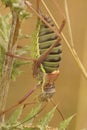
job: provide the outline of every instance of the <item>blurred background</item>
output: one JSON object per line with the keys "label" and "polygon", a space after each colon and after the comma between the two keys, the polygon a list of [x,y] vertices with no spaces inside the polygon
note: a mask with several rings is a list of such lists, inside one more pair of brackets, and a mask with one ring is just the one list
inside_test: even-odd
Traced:
{"label": "blurred background", "polygon": [[[56,81],[56,92],[54,96],[54,99],[59,108],[62,112],[65,118],[66,118],[76,113],[76,116],[72,121],[69,126],[67,130],[86,130],[87,128],[87,79],[84,78],[78,66],[68,48],[64,40],[62,38],[62,42],[61,40],[63,50],[62,59],[60,67],[60,75],[58,79]],[[76,1],[71,0],[67,0],[68,2],[69,13],[70,17],[72,30],[74,43],[76,51],[86,70],[87,70],[87,59],[86,61],[87,55],[87,25],[86,27],[87,21],[87,13],[86,15],[87,9],[87,0],[74,0]],[[32,88],[35,84],[35,80],[32,75],[32,68],[31,64],[20,67],[23,72],[20,76],[17,77],[16,81],[11,83],[7,102],[7,107],[8,107],[16,103],[19,99],[23,97],[24,94]],[[23,21],[22,28],[24,33],[31,35],[33,32],[35,28],[37,16],[30,10],[29,10],[33,15],[31,16],[33,17],[26,21]],[[44,0],[56,20],[60,25],[62,18],[57,8],[54,3],[50,0]],[[58,115],[57,111],[50,125],[56,127],[62,120],[59,114]],[[69,42],[70,40],[69,35],[67,27],[67,22],[65,28],[64,26],[63,32]],[[56,0],[60,5],[64,13],[65,13],[65,11],[64,0],[58,1],[60,0]],[[42,114],[42,115],[52,109],[53,106],[50,102],[49,104]],[[5,15],[8,11],[9,10],[4,8],[6,7],[1,6],[0,9],[1,14]],[[30,44],[30,40],[22,40],[20,43],[21,45]],[[36,8],[36,5],[35,0],[31,0],[33,7]],[[26,101],[32,101],[32,96]],[[43,7],[42,12],[46,13],[45,9]],[[26,109],[25,114],[28,113]],[[31,106],[30,105],[28,109],[30,109]],[[9,115],[11,113],[8,113],[8,117]],[[35,94],[32,95],[35,96]]]}

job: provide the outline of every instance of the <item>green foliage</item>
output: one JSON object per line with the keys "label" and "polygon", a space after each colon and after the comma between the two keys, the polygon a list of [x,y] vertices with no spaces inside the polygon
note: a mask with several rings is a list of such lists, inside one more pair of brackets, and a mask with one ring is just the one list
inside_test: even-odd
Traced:
{"label": "green foliage", "polygon": [[26,54],[26,53],[29,54],[30,52],[30,47],[27,45],[26,45],[22,47],[20,45],[19,48],[18,47],[16,51],[15,54],[20,56]]}
{"label": "green foliage", "polygon": [[60,123],[58,127],[58,130],[65,130],[67,128],[71,121],[75,116],[76,115],[73,115],[71,116],[65,120]]}
{"label": "green foliage", "polygon": [[16,60],[15,61],[13,65],[12,74],[11,76],[12,80],[16,81],[14,80],[16,80],[16,76],[20,75],[23,71],[20,70],[19,67],[22,67],[20,66],[30,63],[26,61]]}
{"label": "green foliage", "polygon": [[56,109],[56,107],[55,107],[43,117],[38,124],[38,126],[40,129],[41,130],[45,130],[52,118]]}
{"label": "green foliage", "polygon": [[[6,16],[1,16],[0,14],[0,77],[2,73],[2,69],[5,57],[5,53],[7,52],[9,39],[11,26],[10,22],[11,16],[11,14],[7,14]],[[11,77],[14,81],[16,77],[16,76],[20,74],[22,71],[19,70],[19,69],[21,66],[26,64],[30,62],[26,61],[20,60],[18,58],[18,60],[14,60],[14,61],[12,72],[12,76]],[[29,48],[28,44],[27,46],[21,47],[16,50],[15,54],[21,56],[24,54],[30,53],[29,52],[30,48]],[[20,29],[19,39],[20,38],[30,38],[29,35],[23,34],[22,33]]]}
{"label": "green foliage", "polygon": [[[35,123],[34,124],[34,119],[38,117],[38,115],[43,109],[42,104],[40,103],[33,108],[32,109],[22,120],[21,118],[22,112],[23,114],[24,105],[21,106],[14,111],[11,116],[7,121],[2,123],[0,126],[0,130],[46,130],[48,127],[50,122],[54,115],[56,108],[57,107],[55,107],[45,115],[43,116],[45,117],[41,117],[41,119]],[[58,130],[66,130],[66,129],[75,115],[74,115],[70,117],[60,123],[58,127]]]}
{"label": "green foliage", "polygon": [[[19,69],[22,65],[29,64],[31,62],[29,61],[22,60],[20,59],[16,59],[14,62],[12,72],[11,78],[14,80],[16,79],[16,75],[17,77],[20,73],[21,74],[22,71]],[[24,47],[17,49],[15,55],[22,56],[24,54],[28,54],[29,53],[29,49],[31,49],[27,46],[24,46]]]}
{"label": "green foliage", "polygon": [[26,122],[26,121],[30,124],[32,124],[33,121],[35,116],[38,114],[41,108],[42,104],[41,103],[37,105],[36,108],[32,108],[32,109],[29,113],[28,115],[27,113],[27,115],[23,120],[22,122]]}
{"label": "green foliage", "polygon": [[10,32],[10,21],[11,15],[9,14],[5,16],[1,16],[0,14],[0,76],[2,72],[3,62],[4,64],[5,53],[7,49],[8,45],[9,38]]}
{"label": "green foliage", "polygon": [[[0,127],[0,130],[16,130],[15,126],[19,123],[18,120],[19,119],[21,115],[23,110],[23,106],[20,107],[13,112],[11,116],[8,120],[8,121],[2,123]],[[21,129],[19,130],[22,130],[22,126],[18,127]]]}
{"label": "green foliage", "polygon": [[[41,104],[38,104],[38,106],[34,107],[25,118],[21,120],[20,118],[22,114],[23,111],[23,107],[25,106],[22,106],[15,110],[15,112],[13,112],[11,116],[8,120],[8,121],[5,122],[0,125],[0,130],[18,130],[16,129],[22,130],[26,130],[30,129],[28,130],[32,129],[33,130],[31,125],[29,128],[29,124],[31,124],[31,119],[35,118],[36,114],[37,116],[41,108]],[[28,125],[25,126],[24,123],[27,122],[28,120]]]}
{"label": "green foliage", "polygon": [[1,45],[4,50],[5,48],[5,52],[7,50],[9,38],[11,25],[10,26],[10,21],[11,15],[9,14],[5,16],[1,16],[0,14],[0,47]]}
{"label": "green foliage", "polygon": [[15,8],[19,8],[20,9],[24,8],[24,1],[22,0],[2,0],[3,3],[8,7],[8,6],[15,9]]}
{"label": "green foliage", "polygon": [[7,123],[10,124],[14,124],[16,121],[17,123],[17,121],[20,117],[22,113],[23,109],[23,106],[20,107],[14,112],[13,113],[9,119]]}
{"label": "green foliage", "polygon": [[4,61],[5,53],[5,51],[3,47],[1,45],[0,48],[0,77],[2,74],[2,69]]}
{"label": "green foliage", "polygon": [[21,31],[21,28],[19,31],[19,35],[18,39],[22,40],[20,39],[27,39],[32,37],[27,34],[23,34]]}
{"label": "green foliage", "polygon": [[2,0],[2,2],[7,6],[5,7],[10,7],[11,10],[16,12],[19,16],[21,19],[27,18],[31,17],[31,13],[30,15],[25,9],[25,5],[23,0]]}

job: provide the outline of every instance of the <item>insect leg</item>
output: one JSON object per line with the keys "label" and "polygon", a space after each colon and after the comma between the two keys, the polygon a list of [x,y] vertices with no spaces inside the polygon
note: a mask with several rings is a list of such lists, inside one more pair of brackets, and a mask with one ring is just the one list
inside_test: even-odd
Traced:
{"label": "insect leg", "polygon": [[17,55],[11,54],[13,53],[6,52],[6,55],[11,57],[23,60],[30,61],[34,61],[34,59],[30,58],[24,57]]}
{"label": "insect leg", "polygon": [[34,86],[36,87],[32,87],[34,88],[32,89],[26,93],[22,99],[21,99],[14,105],[4,111],[1,112],[0,115],[1,116],[11,110],[15,108],[24,102],[27,98],[31,96],[33,92],[37,89],[37,86]]}
{"label": "insect leg", "polygon": [[[62,113],[58,107],[58,105],[56,108],[57,111],[60,115],[63,120],[64,120],[64,117]],[[52,102],[53,106],[56,106],[55,102],[54,101],[52,97],[51,99],[51,104]]]}

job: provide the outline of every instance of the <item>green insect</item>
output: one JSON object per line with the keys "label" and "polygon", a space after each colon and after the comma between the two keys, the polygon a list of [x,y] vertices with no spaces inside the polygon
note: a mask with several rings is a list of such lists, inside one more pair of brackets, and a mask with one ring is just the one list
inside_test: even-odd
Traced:
{"label": "green insect", "polygon": [[[59,74],[59,65],[61,60],[61,56],[62,50],[61,43],[58,41],[57,41],[59,38],[59,36],[51,29],[42,21],[40,19],[38,20],[37,29],[36,27],[37,32],[35,32],[36,38],[37,39],[33,42],[32,46],[35,46],[35,48],[33,48],[33,53],[35,50],[36,54],[35,53],[36,58],[40,58],[42,58],[38,60],[41,62],[37,67],[38,61],[37,59],[36,59],[37,63],[35,61],[34,67],[34,71],[33,71],[36,76],[38,75],[42,88],[42,94],[40,94],[39,99],[42,101],[50,99],[55,92],[55,84],[54,82],[57,77]],[[49,16],[43,16],[44,20],[48,23],[49,23],[50,26],[55,28],[55,26],[52,20]],[[55,43],[57,44],[53,47],[51,46],[55,44]],[[50,52],[49,49],[49,48],[51,48]],[[42,59],[43,57],[43,61]]]}
{"label": "green insect", "polygon": [[[62,49],[61,42],[61,37],[60,35],[63,28],[65,24],[65,18],[63,14],[63,20],[59,29],[60,30],[57,30],[55,25],[51,17],[46,15],[43,15],[39,7],[39,2],[41,1],[38,1],[38,8],[40,11],[40,13],[38,13],[39,18],[38,19],[36,29],[34,35],[31,37],[33,37],[32,44],[33,47],[32,52],[37,52],[33,54],[33,58],[35,59],[34,63],[33,74],[38,80],[40,84],[39,84],[42,88],[42,92],[39,96],[39,100],[42,101],[47,101],[52,97],[55,92],[55,81],[57,78],[59,74],[59,67],[61,59]],[[32,8],[26,0],[26,5],[30,8]],[[37,12],[33,11],[37,14]]]}
{"label": "green insect", "polygon": [[[24,102],[27,98],[31,96],[34,91],[39,88],[41,88],[41,90],[37,98],[39,102],[45,102],[45,103],[50,100],[53,104],[54,105],[56,105],[54,101],[52,99],[53,96],[56,91],[55,81],[58,77],[60,72],[59,71],[60,62],[62,57],[61,56],[62,52],[61,37],[61,35],[64,39],[66,44],[74,58],[79,67],[86,79],[87,79],[87,74],[83,66],[80,61],[76,52],[73,46],[69,44],[67,40],[63,34],[62,31],[65,25],[66,21],[65,17],[63,13],[60,8],[59,3],[58,5],[58,9],[63,18],[62,22],[59,28],[59,30],[57,24],[56,25],[55,21],[50,13],[47,13],[50,15],[43,14],[41,10],[39,5],[41,1],[44,5],[44,0],[37,0],[37,10],[35,10],[32,6],[32,5],[28,0],[24,0],[25,5],[35,13],[38,17],[35,32],[32,36],[32,46],[31,50],[33,53],[32,58],[26,58],[15,55],[10,54],[7,52],[6,54],[9,56],[26,60],[32,60],[33,62],[33,76],[37,79],[38,83],[30,90],[24,95],[25,96],[14,105],[4,111],[1,112],[0,115],[1,116],[7,112],[18,106],[22,104],[25,106]],[[64,121],[64,119],[63,115],[58,108],[57,106],[56,108],[57,110],[61,116]],[[20,124],[18,124],[18,126],[22,124],[25,123],[23,122]],[[54,0],[53,2],[55,3],[56,1]],[[45,5],[46,9],[48,8]],[[27,121],[29,120],[24,121],[26,122]],[[40,113],[42,110],[39,112]],[[38,114],[37,112],[36,115]]]}
{"label": "green insect", "polygon": [[[38,84],[31,90],[26,94],[24,96],[19,102],[7,110],[1,113],[0,114],[1,115],[10,110],[10,109],[15,107],[23,103],[38,87],[42,88],[41,92],[38,97],[38,100],[42,102],[42,101],[46,101],[50,100],[53,95],[54,94],[56,90],[55,89],[55,81],[59,75],[59,65],[60,65],[62,49],[61,44],[61,33],[63,28],[65,24],[65,17],[62,12],[63,20],[60,26],[59,31],[56,27],[55,24],[50,16],[43,15],[41,12],[39,5],[40,0],[37,0],[37,3],[38,11],[37,11],[33,8],[29,2],[30,1],[25,0],[25,5],[29,8],[33,10],[33,12],[35,12],[38,17],[36,28],[35,32],[32,37],[33,37],[32,44],[33,49],[30,49],[34,52],[32,57],[33,61],[33,76],[38,80]],[[21,59],[23,58],[18,56],[14,56],[11,54],[9,55],[7,52],[7,55],[11,56],[15,57],[16,58],[21,58]],[[64,119],[61,113],[60,113],[63,119]],[[40,9],[40,14],[39,12]]]}

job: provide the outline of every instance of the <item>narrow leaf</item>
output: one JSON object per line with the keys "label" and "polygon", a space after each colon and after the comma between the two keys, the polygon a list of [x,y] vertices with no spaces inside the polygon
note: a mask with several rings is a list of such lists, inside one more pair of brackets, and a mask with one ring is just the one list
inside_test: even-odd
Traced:
{"label": "narrow leaf", "polygon": [[5,49],[1,46],[0,47],[0,76],[1,76],[3,64],[4,62],[5,53]]}
{"label": "narrow leaf", "polygon": [[13,66],[11,77],[11,79],[15,81],[16,77],[17,76],[21,74],[22,72],[19,68],[23,65],[30,63],[27,61],[15,60]]}
{"label": "narrow leaf", "polygon": [[31,119],[35,119],[34,118],[40,110],[42,105],[41,102],[39,105],[33,108],[32,109],[30,113],[29,111],[29,113],[22,122],[25,122],[29,120],[29,123],[32,123],[33,120]]}
{"label": "narrow leaf", "polygon": [[72,116],[61,122],[58,127],[58,130],[65,130],[68,126],[71,121],[74,117],[76,115],[72,115]]}
{"label": "narrow leaf", "polygon": [[26,46],[20,47],[16,50],[16,55],[20,55],[19,56],[26,54],[30,52],[30,48],[27,44]]}
{"label": "narrow leaf", "polygon": [[40,129],[41,130],[45,130],[46,126],[48,125],[52,118],[56,109],[56,107],[54,107],[51,111],[44,116],[37,125]]}
{"label": "narrow leaf", "polygon": [[8,43],[10,32],[10,28],[11,26],[9,20],[10,22],[10,16],[12,15],[9,14],[5,16],[0,15],[0,44],[6,51],[8,44]]}
{"label": "narrow leaf", "polygon": [[12,115],[8,121],[9,124],[13,124],[13,123],[17,122],[17,121],[20,117],[22,113],[23,107],[22,105],[21,107],[20,107],[17,109],[15,111]]}

